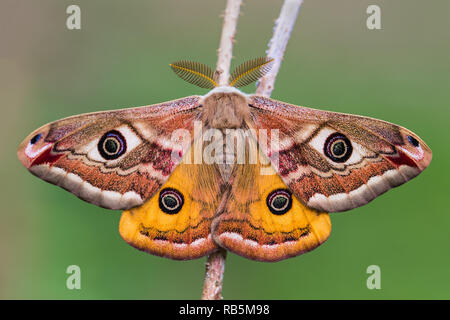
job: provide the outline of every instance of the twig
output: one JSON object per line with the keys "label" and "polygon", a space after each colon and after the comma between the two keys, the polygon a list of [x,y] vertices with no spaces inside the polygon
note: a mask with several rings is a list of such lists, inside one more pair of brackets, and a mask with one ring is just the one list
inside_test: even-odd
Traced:
{"label": "twig", "polygon": [[[221,86],[226,86],[228,83],[232,53],[236,28],[241,6],[242,0],[228,0],[224,16],[224,21],[222,29],[222,33],[218,53],[218,58],[216,68],[217,83]],[[220,248],[219,250],[209,255],[207,259],[203,291],[201,300],[218,300],[222,299],[222,291],[224,271],[225,270],[226,252],[224,249]]]}
{"label": "twig", "polygon": [[209,255],[207,259],[206,266],[206,270],[203,290],[202,295],[202,300],[222,300],[222,289],[224,273],[225,269],[226,253],[227,253],[224,249],[220,248],[219,250]]}
{"label": "twig", "polygon": [[[269,48],[267,52],[267,56],[275,59],[270,72],[263,77],[258,83],[256,92],[269,97],[273,89],[275,80],[281,64],[286,47],[300,7],[303,0],[285,0],[278,19],[276,21],[274,29],[274,34],[269,43]],[[240,10],[242,0],[228,0],[225,13],[216,69],[217,82],[221,85],[228,85],[229,72],[232,55],[232,51],[237,22]],[[202,300],[218,300],[222,299],[222,295],[223,277],[225,268],[226,254],[226,250],[220,249],[208,256],[206,264],[206,271],[202,296]]]}
{"label": "twig", "polygon": [[228,0],[227,3],[224,18],[220,43],[218,51],[218,58],[216,67],[216,71],[218,75],[218,84],[221,86],[225,86],[228,84],[228,80],[230,72],[230,67],[232,56],[232,52],[237,23],[240,11],[242,0]]}
{"label": "twig", "polygon": [[269,72],[258,81],[256,93],[262,95],[269,97],[274,87],[275,80],[278,73],[291,32],[293,28],[301,5],[304,0],[285,0],[278,18],[275,23],[273,36],[269,43],[269,48],[267,51],[267,56],[274,59],[274,61]]}

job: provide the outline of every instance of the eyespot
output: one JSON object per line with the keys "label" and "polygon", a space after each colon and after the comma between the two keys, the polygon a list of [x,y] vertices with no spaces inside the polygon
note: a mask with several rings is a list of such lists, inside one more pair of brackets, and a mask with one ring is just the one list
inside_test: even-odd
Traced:
{"label": "eyespot", "polygon": [[161,189],[159,196],[159,206],[161,210],[165,213],[170,214],[175,214],[179,212],[181,210],[184,203],[184,198],[183,196],[178,190],[170,188],[166,188],[162,190]]}
{"label": "eyespot", "polygon": [[414,146],[415,147],[419,147],[419,141],[413,137],[408,135],[406,137],[410,144]]}
{"label": "eyespot", "polygon": [[40,133],[38,134],[37,134],[30,139],[30,144],[33,145],[39,141],[42,137],[42,134]]}
{"label": "eyespot", "polygon": [[324,146],[324,154],[333,161],[341,163],[347,161],[350,157],[352,153],[353,149],[352,145],[348,138],[342,134],[337,132],[330,135],[326,140]]}
{"label": "eyespot", "polygon": [[282,215],[288,212],[292,207],[292,195],[290,191],[286,189],[278,189],[273,191],[267,196],[266,203],[269,209],[273,214],[278,215]]}
{"label": "eyespot", "polygon": [[116,159],[126,152],[127,147],[125,138],[123,136],[119,131],[113,130],[104,134],[98,143],[98,150],[100,154],[104,159],[108,160],[112,160]]}

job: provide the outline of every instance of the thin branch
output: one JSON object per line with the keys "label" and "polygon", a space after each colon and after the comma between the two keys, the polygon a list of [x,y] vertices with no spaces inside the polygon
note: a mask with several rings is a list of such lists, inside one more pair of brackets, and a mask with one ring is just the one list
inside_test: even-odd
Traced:
{"label": "thin branch", "polygon": [[273,36],[269,43],[269,48],[267,52],[267,56],[274,59],[274,61],[270,70],[265,76],[260,79],[257,85],[256,93],[262,95],[269,97],[274,87],[275,80],[279,70],[290,35],[293,28],[300,8],[303,0],[285,0],[278,18],[275,23]]}
{"label": "thin branch", "polygon": [[[232,56],[232,52],[237,23],[240,11],[242,0],[228,0],[224,16],[224,21],[222,29],[222,33],[218,53],[218,58],[216,68],[216,77],[215,81],[221,86],[227,86],[230,73],[230,68]],[[218,300],[222,299],[222,291],[224,271],[225,269],[226,251],[220,247],[219,250],[209,255],[207,259],[203,291],[201,300]]]}
{"label": "thin branch", "polygon": [[224,249],[220,248],[219,250],[209,255],[207,259],[205,277],[203,290],[202,295],[202,300],[222,300],[222,292],[223,280],[225,268],[226,255],[227,253]]}
{"label": "thin branch", "polygon": [[218,81],[219,86],[227,86],[230,72],[230,67],[232,56],[232,52],[236,30],[237,23],[240,11],[242,0],[228,0],[227,3],[224,18],[220,43],[218,51],[218,58],[216,67],[216,71],[218,75]]}

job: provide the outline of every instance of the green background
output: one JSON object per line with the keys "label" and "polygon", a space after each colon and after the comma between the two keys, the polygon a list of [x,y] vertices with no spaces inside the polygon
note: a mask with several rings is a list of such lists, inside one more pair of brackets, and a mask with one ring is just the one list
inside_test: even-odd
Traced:
{"label": "green background", "polygon": [[[179,59],[191,59],[215,66],[222,21],[220,17],[226,1],[120,1],[2,0],[0,6],[0,96],[2,115],[0,128],[2,144],[0,174],[1,219],[0,230],[0,298],[52,299],[198,299],[201,293],[205,258],[193,261],[173,261],[143,253],[126,244],[118,234],[119,211],[110,211],[85,203],[66,191],[35,178],[22,167],[16,156],[17,145],[33,130],[46,123],[71,115],[114,108],[152,104],[206,91],[181,81],[171,71],[167,64]],[[271,97],[287,102],[323,109],[375,117],[408,127],[424,139],[433,151],[434,158],[429,168],[416,179],[391,191],[365,206],[345,213],[332,214],[333,231],[328,241],[313,252],[277,263],[259,263],[229,253],[226,265],[223,294],[228,299],[412,299],[450,298],[449,167],[450,35],[450,1],[414,1],[306,0],[302,7]],[[246,0],[242,10],[235,44],[233,65],[264,54],[283,1]],[[81,6],[82,30],[68,31],[65,26],[66,6],[75,3]],[[370,3],[381,6],[382,30],[366,29],[366,8]],[[81,268],[81,290],[68,290],[66,268],[73,263]],[[381,290],[369,290],[366,286],[368,265],[378,265],[381,269]],[[246,93],[255,90],[252,85],[245,88]]]}

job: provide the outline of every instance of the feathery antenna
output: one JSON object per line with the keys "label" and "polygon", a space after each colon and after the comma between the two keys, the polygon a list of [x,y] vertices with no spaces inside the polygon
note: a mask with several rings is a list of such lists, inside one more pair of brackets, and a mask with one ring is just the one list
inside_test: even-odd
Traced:
{"label": "feathery antenna", "polygon": [[213,80],[214,72],[210,67],[206,65],[201,63],[184,60],[180,60],[169,65],[172,69],[179,77],[188,82],[202,88],[211,89],[219,85]]}
{"label": "feathery antenna", "polygon": [[274,59],[267,57],[260,57],[245,62],[238,66],[234,70],[231,74],[230,82],[230,86],[238,87],[242,87],[247,85],[257,80],[264,75],[269,71],[271,67],[271,63]]}
{"label": "feathery antenna", "polygon": [[[172,69],[179,77],[188,82],[203,88],[211,89],[218,86],[218,84],[214,79],[214,71],[206,65],[201,63],[185,60],[181,60],[170,64]],[[247,85],[257,80],[268,72],[274,59],[266,57],[260,57],[245,62],[235,68],[231,75],[229,86],[242,87]]]}

